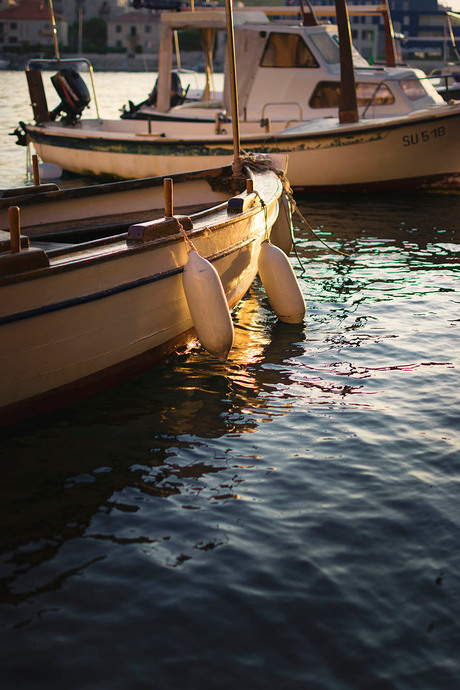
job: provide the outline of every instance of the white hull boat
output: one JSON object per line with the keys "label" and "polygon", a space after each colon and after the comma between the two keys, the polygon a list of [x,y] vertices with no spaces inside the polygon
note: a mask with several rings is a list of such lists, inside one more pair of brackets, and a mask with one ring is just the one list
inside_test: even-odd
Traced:
{"label": "white hull boat", "polygon": [[[172,213],[172,201],[155,214],[147,205],[162,188],[156,180],[109,184],[102,187],[60,191],[51,186],[5,192],[0,200],[0,420],[3,424],[71,402],[131,379],[197,338],[197,324],[192,312],[209,310],[214,296],[207,290],[200,296],[183,287],[190,254],[204,259],[216,270],[227,310],[235,306],[247,291],[257,272],[261,245],[272,236],[281,222],[285,232],[290,220],[278,214],[283,190],[281,177],[264,163],[244,169],[244,174],[236,179],[231,168],[173,178],[178,213]],[[18,208],[22,223],[20,234],[10,220]],[[211,313],[209,327],[214,338],[216,315]],[[9,207],[10,229],[5,228],[6,211]]]}
{"label": "white hull boat", "polygon": [[[271,135],[248,135],[243,124],[241,128],[241,146],[245,149],[270,155],[284,153],[289,155],[289,181],[294,188],[303,190],[398,189],[454,188],[460,186],[460,158],[458,154],[458,143],[460,136],[460,105],[446,105],[413,113],[410,117],[398,117],[342,124],[335,118],[310,121]],[[147,132],[146,122],[124,121],[114,130],[112,122],[88,121],[70,129],[61,123],[27,126],[40,159],[81,175],[96,175],[129,178],[168,174],[228,164],[232,157],[232,133],[217,135],[204,125],[185,125],[182,136],[175,135],[176,127],[164,121],[155,132]],[[202,131],[201,136],[189,133],[195,126]]]}
{"label": "white hull boat", "polygon": [[[302,24],[300,7],[285,6],[281,7],[243,7],[233,9],[235,28],[235,49],[237,57],[237,79],[240,120],[268,127],[280,122],[286,128],[292,123],[336,115],[339,105],[341,68],[338,29],[335,21],[335,6],[312,7]],[[216,97],[214,67],[211,51],[204,51],[206,81],[200,98],[190,98],[190,90],[181,85],[186,76],[174,67],[171,35],[179,36],[183,30],[199,32],[204,46],[208,44],[209,31],[218,36],[225,30],[225,14],[222,8],[200,8],[195,11],[165,12],[161,13],[162,35],[159,57],[159,75],[153,91],[145,101],[137,105],[124,106],[121,117],[125,119],[168,120],[178,123],[191,121],[228,122],[231,117],[229,64],[225,62],[221,98]],[[387,34],[385,64],[371,64],[353,47],[352,52],[359,116],[367,119],[398,116],[436,104],[442,104],[442,99],[423,71],[400,63],[393,37],[390,11],[386,2],[376,5],[350,5],[349,16],[371,16],[384,21]]]}
{"label": "white hull boat", "polygon": [[[311,190],[459,188],[460,182],[460,157],[458,153],[460,102],[446,103],[422,73],[408,68],[372,68],[352,49],[347,10],[344,0],[336,0],[338,28],[319,24],[311,26],[247,23],[238,27],[240,42],[246,49],[236,50],[240,79],[238,92],[239,112],[244,114],[238,121],[242,149],[258,153],[289,154],[289,182],[296,189]],[[217,9],[192,12],[166,13],[164,38],[160,47],[160,68],[155,120],[124,119],[112,120],[82,118],[81,114],[89,101],[89,94],[77,75],[61,69],[54,79],[63,101],[50,113],[48,109],[40,70],[27,69],[36,124],[21,124],[23,142],[32,142],[42,160],[81,175],[99,175],[129,179],[225,165],[231,162],[233,123],[219,111],[210,121],[208,108],[170,108],[171,34],[180,21],[184,27],[207,18],[210,26],[223,24],[223,10]],[[294,100],[295,92],[301,100],[304,90],[311,106],[307,118],[303,114],[305,103]],[[305,90],[306,74],[315,74],[318,68],[320,74]],[[69,101],[67,97],[71,90],[77,95]],[[229,84],[223,92],[232,92]],[[58,122],[57,113],[64,113]]]}

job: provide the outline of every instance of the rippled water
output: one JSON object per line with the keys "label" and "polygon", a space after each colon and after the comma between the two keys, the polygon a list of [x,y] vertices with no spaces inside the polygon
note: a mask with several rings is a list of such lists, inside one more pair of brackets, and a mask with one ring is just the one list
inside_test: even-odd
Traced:
{"label": "rippled water", "polygon": [[[147,688],[345,690],[355,689],[454,690],[459,686],[460,560],[458,542],[460,516],[459,333],[460,194],[299,197],[301,211],[325,241],[351,254],[349,258],[328,251],[299,220],[296,234],[298,258],[292,260],[308,306],[304,328],[277,324],[258,281],[235,313],[236,341],[227,364],[221,365],[197,347],[117,390],[1,432],[0,652],[2,688],[142,690]],[[11,142],[1,143],[10,156]]]}

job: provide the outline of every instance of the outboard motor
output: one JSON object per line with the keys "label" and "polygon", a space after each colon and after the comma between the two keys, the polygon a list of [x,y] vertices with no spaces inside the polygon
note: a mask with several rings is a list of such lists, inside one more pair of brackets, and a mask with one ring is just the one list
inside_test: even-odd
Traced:
{"label": "outboard motor", "polygon": [[[171,71],[171,93],[170,106],[173,107],[181,104],[184,102],[188,89],[184,90],[178,73],[175,71]],[[147,100],[147,105],[156,105],[158,88],[158,77],[157,79],[152,92]]]}
{"label": "outboard motor", "polygon": [[[128,101],[128,106],[124,105],[122,110],[121,119],[148,119],[150,115],[142,112],[137,112],[144,106],[156,106],[158,94],[158,76],[152,91],[147,99],[135,105],[132,101]],[[186,98],[190,83],[184,91],[178,72],[172,71],[171,74],[171,91],[170,106],[172,107],[182,104]]]}
{"label": "outboard motor", "polygon": [[69,124],[75,124],[84,109],[89,105],[90,100],[90,95],[85,83],[79,73],[73,69],[62,69],[51,78],[52,83],[61,99],[61,103],[50,113],[50,117],[53,121],[62,113],[64,113],[62,119]]}

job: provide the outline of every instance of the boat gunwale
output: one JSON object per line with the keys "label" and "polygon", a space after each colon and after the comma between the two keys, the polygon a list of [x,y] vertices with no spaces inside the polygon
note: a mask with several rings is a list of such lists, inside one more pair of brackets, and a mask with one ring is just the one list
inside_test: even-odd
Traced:
{"label": "boat gunwale", "polygon": [[[429,126],[431,122],[458,117],[460,113],[460,101],[436,105],[402,116],[396,116],[389,118],[362,119],[355,123],[337,124],[337,117],[320,118],[316,120],[306,120],[291,128],[279,131],[275,134],[241,134],[241,143],[249,147],[259,144],[282,144],[298,140],[334,138],[338,135],[356,135],[371,134],[375,131],[402,129],[417,124]],[[98,147],[88,149],[106,151],[111,146],[118,144],[141,144],[153,149],[173,146],[177,150],[178,146],[188,147],[192,142],[195,147],[204,147],[210,151],[222,145],[231,146],[232,141],[231,135],[225,134],[220,140],[209,137],[198,138],[174,137],[149,138],[148,134],[143,137],[139,135],[126,137],[122,135],[117,138],[107,138],[100,136],[87,136],[87,132],[72,130],[79,135],[75,136],[64,131],[52,130],[41,125],[26,125],[27,129],[38,135],[36,139],[38,144],[59,148],[65,148],[61,140],[70,142],[84,140],[93,142]],[[318,131],[295,132],[294,129],[308,128],[319,121],[333,121],[332,127]],[[80,148],[77,146],[68,146],[68,148]],[[126,151],[120,155],[128,155]]]}
{"label": "boat gunwale", "polygon": [[[175,244],[184,242],[184,235],[180,232],[146,241],[128,241],[128,232],[86,242],[71,244],[67,247],[43,249],[50,260],[50,265],[0,276],[0,288],[39,279],[43,279],[64,273],[76,272],[92,265],[121,260],[126,257],[153,251]],[[260,213],[269,213],[268,209],[277,203],[282,191],[281,179],[272,171],[259,171],[245,170],[254,179],[254,188],[257,189],[257,176],[266,177],[271,172],[273,183],[268,191],[270,198],[265,200],[262,194],[249,209],[233,214],[229,212],[224,219],[223,213],[228,202],[220,203],[210,208],[188,216],[192,222],[192,227],[185,233],[192,242],[211,232],[225,232],[225,228],[237,222],[243,222]],[[224,253],[213,255],[206,255],[207,260],[216,261]],[[85,253],[89,254],[72,261],[72,255]],[[40,242],[40,237],[36,236],[31,239],[31,247],[34,247],[34,242]],[[101,253],[102,248],[112,245],[114,250]],[[235,250],[227,247],[224,252],[228,253]],[[196,227],[193,222],[198,219],[200,224]],[[250,237],[246,244],[253,241],[255,237]],[[183,266],[180,266],[177,272],[183,271]],[[217,218],[213,223],[212,217]]]}
{"label": "boat gunwale", "polygon": [[50,191],[39,191],[23,195],[11,196],[2,196],[7,190],[0,190],[0,208],[16,205],[27,206],[45,203],[56,198],[62,200],[102,196],[125,191],[134,191],[162,186],[165,178],[171,178],[174,184],[180,184],[198,180],[215,180],[226,176],[231,177],[232,173],[231,165],[218,167],[183,173],[174,173],[170,175],[146,177],[137,179],[124,179],[79,187],[57,189]]}

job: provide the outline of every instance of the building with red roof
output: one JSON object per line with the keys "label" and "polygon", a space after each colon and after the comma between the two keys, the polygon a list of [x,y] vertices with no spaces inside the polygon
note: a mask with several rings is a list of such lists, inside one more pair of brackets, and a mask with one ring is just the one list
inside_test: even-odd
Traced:
{"label": "building with red roof", "polygon": [[[53,45],[53,38],[52,25],[47,3],[43,0],[23,0],[0,11],[0,50],[13,46],[42,45]],[[60,14],[55,13],[55,19],[59,42],[60,46],[66,46],[68,42],[68,20]]]}

